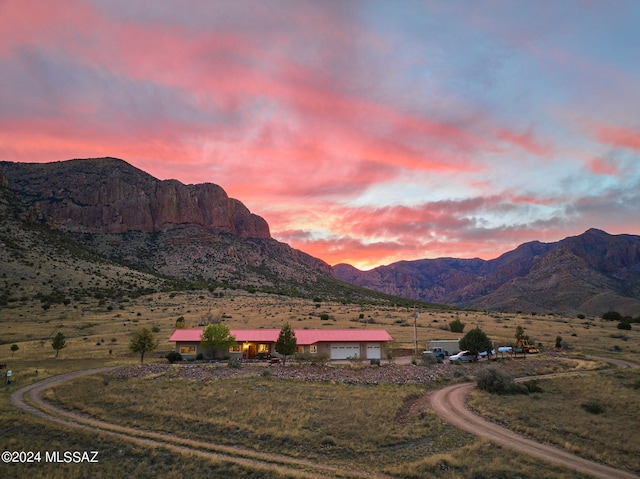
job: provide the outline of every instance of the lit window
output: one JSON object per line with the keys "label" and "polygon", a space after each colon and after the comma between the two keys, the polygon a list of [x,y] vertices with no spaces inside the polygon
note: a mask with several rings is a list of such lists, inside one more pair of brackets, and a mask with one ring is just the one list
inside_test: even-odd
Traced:
{"label": "lit window", "polygon": [[240,345],[237,344],[229,347],[229,352],[240,352],[241,350],[241,349]]}
{"label": "lit window", "polygon": [[304,353],[304,347],[302,346],[296,346],[296,353]]}
{"label": "lit window", "polygon": [[310,349],[310,353],[314,353],[313,354],[317,353],[317,345],[312,345],[308,348]]}
{"label": "lit window", "polygon": [[196,353],[196,346],[181,346],[179,352],[181,353],[179,354],[190,355],[195,355]]}
{"label": "lit window", "polygon": [[269,351],[269,345],[267,344],[259,344],[258,347],[258,353],[268,353]]}

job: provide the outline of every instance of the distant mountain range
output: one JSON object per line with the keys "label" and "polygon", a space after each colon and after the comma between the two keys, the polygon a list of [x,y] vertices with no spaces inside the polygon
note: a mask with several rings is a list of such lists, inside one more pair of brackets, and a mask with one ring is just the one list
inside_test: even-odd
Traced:
{"label": "distant mountain range", "polygon": [[363,272],[343,263],[332,268],[323,261],[271,238],[267,221],[249,211],[240,201],[228,197],[221,187],[213,184],[186,185],[174,180],[161,181],[123,161],[111,157],[39,164],[0,162],[0,246],[0,263],[6,287],[0,298],[11,298],[26,277],[43,278],[35,270],[38,258],[56,262],[58,274],[49,272],[46,289],[71,288],[71,271],[81,269],[76,260],[93,261],[89,255],[111,263],[103,268],[113,272],[109,285],[135,284],[133,280],[123,282],[122,275],[139,278],[144,288],[158,288],[169,279],[205,285],[213,284],[299,295],[332,294],[344,298],[372,297],[361,288],[407,299],[480,309],[509,311],[601,314],[609,309],[636,316],[640,315],[640,236],[612,235],[593,229],[555,243],[528,242],[494,260],[440,258],[400,262]]}
{"label": "distant mountain range", "polygon": [[599,315],[610,310],[636,316],[640,315],[640,235],[611,235],[596,229],[591,229],[582,234],[553,243],[529,242],[492,260],[441,258],[399,262],[366,271],[361,271],[347,264],[336,265],[333,269],[335,277],[351,284],[407,298],[477,309],[547,313],[579,313]]}

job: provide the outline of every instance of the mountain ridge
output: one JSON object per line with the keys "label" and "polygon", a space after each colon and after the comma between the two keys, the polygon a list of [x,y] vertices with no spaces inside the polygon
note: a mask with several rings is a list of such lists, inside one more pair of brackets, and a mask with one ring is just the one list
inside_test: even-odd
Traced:
{"label": "mountain ridge", "polygon": [[397,262],[362,272],[350,265],[340,264],[332,266],[337,278],[352,284],[407,298],[464,307],[493,310],[522,311],[600,314],[611,309],[620,310],[637,315],[640,310],[640,236],[624,234],[612,235],[593,227],[582,234],[551,243],[528,242],[491,260],[450,258],[427,259]]}
{"label": "mountain ridge", "polygon": [[[397,303],[402,297],[410,300],[475,309],[551,313],[583,313],[597,316],[610,309],[635,316],[640,312],[640,235],[614,235],[592,228],[582,234],[551,243],[533,241],[522,244],[492,260],[453,258],[443,258],[402,261],[364,272],[345,264],[332,266],[321,260],[272,238],[266,221],[250,211],[238,200],[228,197],[223,188],[212,183],[185,185],[176,180],[159,180],[122,160],[108,158],[73,160],[43,164],[0,162],[0,215],[4,222],[0,235],[0,241],[8,252],[0,262],[4,272],[14,267],[12,253],[24,258],[29,255],[19,243],[26,237],[33,246],[48,235],[44,229],[39,237],[28,233],[33,226],[51,229],[72,242],[71,249],[85,249],[89,253],[146,274],[203,285],[221,285],[293,295],[311,295],[338,290],[350,297],[362,297],[362,291],[351,289],[352,285],[396,297],[384,299]],[[142,290],[164,282],[148,276]],[[10,281],[5,281],[5,298],[14,293]],[[22,261],[33,270],[35,258]],[[28,275],[13,271],[14,278]]]}

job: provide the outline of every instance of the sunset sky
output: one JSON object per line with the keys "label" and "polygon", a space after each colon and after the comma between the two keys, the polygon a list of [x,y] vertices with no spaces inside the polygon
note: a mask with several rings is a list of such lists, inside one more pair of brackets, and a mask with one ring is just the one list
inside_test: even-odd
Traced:
{"label": "sunset sky", "polygon": [[176,179],[185,183],[216,183],[269,223],[273,237],[333,264],[347,262],[364,270],[399,260],[442,257],[494,258],[528,240],[556,241],[594,227],[613,233],[640,234],[640,5],[639,1],[537,1],[282,0],[168,1],[160,0],[58,1],[0,0],[0,161],[41,162],[104,156],[119,157],[160,179]]}

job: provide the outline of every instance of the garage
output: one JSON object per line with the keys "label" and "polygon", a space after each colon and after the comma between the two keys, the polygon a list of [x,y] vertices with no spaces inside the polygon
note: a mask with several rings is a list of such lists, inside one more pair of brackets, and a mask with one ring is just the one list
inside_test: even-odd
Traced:
{"label": "garage", "polygon": [[331,346],[331,360],[337,360],[346,359],[356,357],[360,357],[360,348],[359,343],[333,343]]}
{"label": "garage", "polygon": [[366,359],[380,359],[382,358],[381,353],[381,349],[379,344],[368,344],[366,349],[367,353]]}

